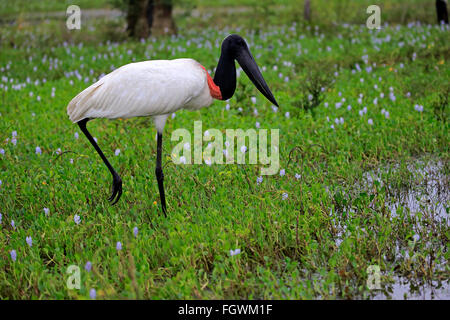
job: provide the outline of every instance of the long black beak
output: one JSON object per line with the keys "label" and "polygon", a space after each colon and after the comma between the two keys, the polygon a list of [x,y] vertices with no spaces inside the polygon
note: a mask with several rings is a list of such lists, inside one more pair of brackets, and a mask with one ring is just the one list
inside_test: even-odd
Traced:
{"label": "long black beak", "polygon": [[239,54],[236,57],[236,59],[242,68],[249,78],[260,92],[272,103],[278,107],[279,106],[270,89],[269,88],[260,71],[257,64],[248,48],[246,46],[241,49]]}

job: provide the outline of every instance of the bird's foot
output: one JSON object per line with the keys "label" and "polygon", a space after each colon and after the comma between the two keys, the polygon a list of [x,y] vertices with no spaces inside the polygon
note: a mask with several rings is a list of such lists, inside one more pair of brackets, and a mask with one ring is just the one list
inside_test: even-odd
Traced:
{"label": "bird's foot", "polygon": [[108,200],[112,202],[111,205],[112,205],[116,204],[119,200],[122,194],[122,180],[118,174],[114,174],[113,176],[112,193]]}

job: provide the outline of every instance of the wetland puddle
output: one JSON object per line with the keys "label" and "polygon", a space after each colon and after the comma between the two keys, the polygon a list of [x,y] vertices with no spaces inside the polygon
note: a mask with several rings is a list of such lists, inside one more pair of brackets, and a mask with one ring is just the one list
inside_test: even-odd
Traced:
{"label": "wetland puddle", "polygon": [[[422,242],[426,248],[442,249],[445,244],[444,236],[436,241],[422,240],[420,234],[434,233],[445,234],[449,229],[450,194],[449,185],[448,164],[444,161],[428,161],[419,160],[402,166],[396,164],[370,171],[365,173],[361,182],[350,192],[357,196],[361,193],[378,196],[378,191],[384,199],[384,205],[390,213],[390,219],[396,224],[401,219],[411,226],[415,233],[414,238],[410,243]],[[427,299],[450,299],[450,275],[442,277],[436,274],[448,274],[448,260],[441,256],[439,260],[426,256],[427,265],[432,258],[433,274],[440,281],[429,281],[420,276],[411,275],[407,277],[393,272],[388,273],[381,271],[384,279],[388,278],[387,282],[382,280],[381,290],[375,290],[370,292],[371,299],[393,299],[397,300],[410,299],[414,300]],[[395,260],[400,262],[406,259],[414,260],[417,253],[422,254],[422,251],[415,252],[406,246],[404,239],[399,239],[394,250]],[[339,247],[344,239],[349,235],[346,225],[337,215],[335,219],[336,226],[339,231],[335,243]],[[339,210],[345,212],[357,213],[355,207],[349,205]],[[353,198],[344,192],[343,197],[347,199]],[[380,207],[374,207],[373,209],[379,211]]]}
{"label": "wetland puddle", "polygon": [[[436,224],[449,228],[449,210],[450,204],[449,177],[446,173],[447,169],[443,161],[432,161],[424,162],[419,160],[406,166],[406,170],[401,170],[398,165],[373,172],[368,172],[363,176],[366,183],[366,189],[373,189],[375,182],[388,188],[386,203],[392,217],[397,217],[399,210],[406,210],[410,216],[418,217],[422,221],[427,221],[426,225],[418,222],[417,229]],[[401,300],[406,299],[413,300],[450,299],[450,277],[442,281],[424,281],[397,276],[390,276],[394,282],[385,286],[385,291],[377,293],[373,298],[377,300],[384,299],[390,299]],[[401,171],[408,175],[407,183],[403,182],[396,185],[395,176]],[[448,260],[442,260],[436,266],[436,270],[444,272],[448,266]],[[389,180],[393,175],[394,181]],[[419,236],[415,239],[419,241]]]}
{"label": "wetland puddle", "polygon": [[[390,191],[386,203],[392,215],[397,216],[397,209],[407,209],[411,215],[421,214],[435,222],[444,223],[449,227],[449,216],[450,198],[449,185],[450,181],[449,177],[445,172],[446,168],[442,161],[424,163],[419,160],[416,163],[407,165],[407,171],[410,175],[407,184],[402,181],[402,185],[396,186],[391,184],[386,188]],[[367,172],[363,178],[366,183],[366,189],[372,189],[376,180],[383,187],[387,178],[397,171],[399,171],[398,164],[389,168],[380,169],[375,172]]]}

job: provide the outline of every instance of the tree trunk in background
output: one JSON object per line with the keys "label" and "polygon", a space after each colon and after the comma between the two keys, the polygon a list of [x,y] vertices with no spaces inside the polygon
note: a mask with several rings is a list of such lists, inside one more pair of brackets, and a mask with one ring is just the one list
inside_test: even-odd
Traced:
{"label": "tree trunk in background", "polygon": [[127,18],[126,16],[127,24],[127,32],[130,37],[141,38],[147,38],[150,34],[150,27],[148,23],[147,10],[148,12],[148,0],[127,0]]}
{"label": "tree trunk in background", "polygon": [[310,21],[311,19],[311,13],[310,4],[310,0],[305,0],[304,3],[304,18],[306,21]]}
{"label": "tree trunk in background", "polygon": [[176,27],[172,15],[172,0],[126,0],[126,10],[127,14],[126,18],[127,22],[127,32],[130,37],[134,37],[139,39],[146,38],[151,34],[157,35],[172,34],[176,33]]}
{"label": "tree trunk in background", "polygon": [[447,4],[445,0],[436,0],[436,7],[437,11],[438,21],[439,24],[443,22],[441,21],[444,21],[444,23],[449,24],[449,21],[447,8]]}
{"label": "tree trunk in background", "polygon": [[153,12],[153,16],[152,33],[156,35],[172,34],[176,34],[176,26],[172,16],[172,0],[154,0]]}

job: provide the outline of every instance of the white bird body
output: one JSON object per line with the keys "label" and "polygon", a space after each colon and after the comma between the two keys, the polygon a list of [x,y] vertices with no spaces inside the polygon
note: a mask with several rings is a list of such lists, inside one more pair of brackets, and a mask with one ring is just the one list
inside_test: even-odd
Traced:
{"label": "white bird body", "polygon": [[211,105],[213,101],[208,83],[209,76],[201,64],[192,59],[176,59],[174,60],[154,60],[127,64],[106,75],[73,98],[66,109],[70,119],[74,123],[86,118],[107,118],[111,119],[150,116],[154,116],[156,127],[160,133],[168,115],[180,109],[187,109],[194,110]]}

